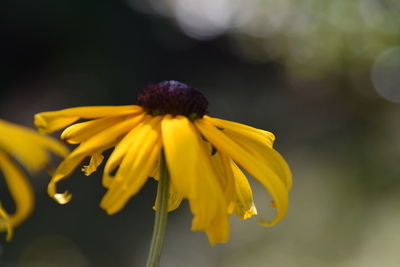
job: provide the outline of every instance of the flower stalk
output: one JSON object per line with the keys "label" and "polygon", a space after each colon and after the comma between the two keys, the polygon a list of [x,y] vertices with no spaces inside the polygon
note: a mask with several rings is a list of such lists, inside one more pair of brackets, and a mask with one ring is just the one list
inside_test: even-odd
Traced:
{"label": "flower stalk", "polygon": [[146,266],[149,267],[158,267],[160,260],[162,252],[164,242],[167,223],[168,213],[168,207],[169,187],[170,179],[168,170],[165,159],[164,151],[162,149],[160,159],[160,174],[158,183],[157,194],[156,208],[155,213],[155,218],[152,237],[151,244]]}

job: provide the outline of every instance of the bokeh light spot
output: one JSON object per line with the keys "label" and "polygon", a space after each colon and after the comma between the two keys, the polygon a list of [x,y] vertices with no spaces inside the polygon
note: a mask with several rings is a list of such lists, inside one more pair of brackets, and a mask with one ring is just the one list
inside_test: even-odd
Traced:
{"label": "bokeh light spot", "polygon": [[400,103],[400,46],[385,49],[377,58],[373,66],[372,71],[372,79],[374,87],[378,94],[384,98],[392,102]]}

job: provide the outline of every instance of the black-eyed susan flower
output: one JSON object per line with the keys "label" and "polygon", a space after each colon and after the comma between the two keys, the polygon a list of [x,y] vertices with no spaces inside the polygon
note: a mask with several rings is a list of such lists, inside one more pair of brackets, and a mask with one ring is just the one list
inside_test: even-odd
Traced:
{"label": "black-eyed susan flower", "polygon": [[[288,193],[292,184],[292,177],[287,163],[273,147],[274,137],[272,133],[241,124],[207,116],[208,101],[200,92],[182,83],[173,80],[147,86],[138,96],[138,105],[80,107],[40,113],[35,116],[35,125],[45,134],[67,127],[61,134],[61,138],[70,144],[79,144],[57,168],[48,187],[49,195],[61,204],[70,201],[71,194],[67,192],[57,194],[56,183],[67,177],[85,158],[90,157],[90,163],[82,169],[89,176],[103,161],[102,153],[107,149],[114,148],[105,165],[102,182],[108,190],[99,204],[109,214],[113,214],[121,210],[132,196],[138,193],[149,177],[154,177],[157,181],[161,159],[165,158],[167,168],[170,178],[168,211],[176,209],[183,199],[188,199],[193,216],[192,231],[205,231],[211,244],[228,241],[229,235],[229,215],[234,213],[244,220],[256,214],[251,187],[241,168],[245,170],[265,187],[271,194],[277,213],[273,220],[264,224],[273,225],[285,216],[288,206]],[[87,121],[74,123],[82,119]]]}
{"label": "black-eyed susan flower", "polygon": [[65,157],[68,153],[67,148],[60,143],[47,136],[43,136],[30,129],[5,121],[0,119],[0,172],[2,172],[11,196],[15,203],[15,211],[12,213],[7,212],[5,208],[0,202],[0,232],[7,231],[7,240],[12,239],[12,229],[17,226],[22,222],[31,214],[34,204],[34,195],[31,187],[24,174],[17,165],[16,161],[26,168],[28,172],[33,173],[46,166],[50,159],[50,151],[58,155]]}

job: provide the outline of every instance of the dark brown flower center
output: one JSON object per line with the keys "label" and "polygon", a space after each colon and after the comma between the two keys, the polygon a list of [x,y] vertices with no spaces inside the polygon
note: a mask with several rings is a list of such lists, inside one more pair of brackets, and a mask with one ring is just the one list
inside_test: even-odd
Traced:
{"label": "dark brown flower center", "polygon": [[144,108],[149,114],[156,115],[163,115],[167,114],[176,115],[183,115],[191,119],[195,119],[200,118],[207,113],[208,101],[201,92],[183,83],[175,81],[164,81],[157,84],[151,84],[142,89],[138,96],[138,104]]}

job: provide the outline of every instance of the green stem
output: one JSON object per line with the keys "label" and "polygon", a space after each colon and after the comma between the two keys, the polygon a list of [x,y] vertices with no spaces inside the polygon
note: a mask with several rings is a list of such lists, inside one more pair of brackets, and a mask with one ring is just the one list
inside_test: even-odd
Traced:
{"label": "green stem", "polygon": [[166,229],[168,213],[169,182],[170,178],[165,159],[164,151],[161,151],[160,162],[160,175],[158,183],[157,196],[155,218],[152,238],[150,250],[147,261],[147,267],[158,267],[159,265],[163,247]]}

